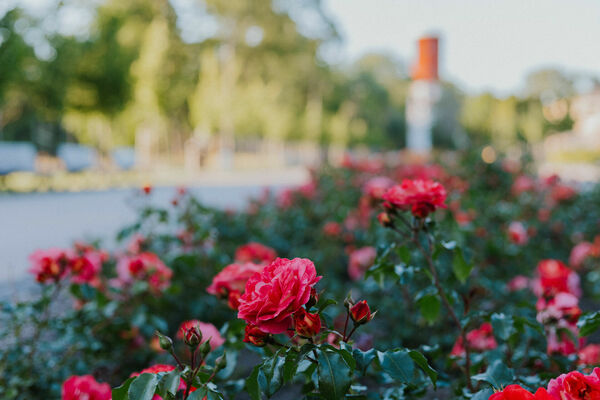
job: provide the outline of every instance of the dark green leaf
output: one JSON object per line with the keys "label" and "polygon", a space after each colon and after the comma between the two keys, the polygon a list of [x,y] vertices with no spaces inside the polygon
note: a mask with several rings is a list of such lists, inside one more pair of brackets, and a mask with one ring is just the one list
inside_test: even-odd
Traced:
{"label": "dark green leaf", "polygon": [[376,356],[376,349],[371,349],[365,352],[364,352],[359,349],[354,349],[352,354],[355,360],[357,369],[364,375],[368,367]]}
{"label": "dark green leaf", "polygon": [[513,321],[512,317],[506,315],[501,313],[496,313],[491,315],[491,322],[493,329],[494,334],[498,337],[503,340],[508,340],[516,331]]}
{"label": "dark green leaf", "polygon": [[487,368],[486,372],[473,376],[472,379],[478,381],[484,381],[490,383],[494,388],[499,389],[505,386],[514,382],[514,376],[513,371],[506,366],[501,360],[496,360]]}
{"label": "dark green leaf", "polygon": [[136,378],[135,377],[131,377],[126,380],[122,385],[116,388],[112,389],[112,400],[127,400],[127,394],[132,381]]}
{"label": "dark green leaf", "polygon": [[426,358],[423,354],[418,351],[414,350],[410,350],[409,355],[412,359],[428,376],[435,387],[436,387],[436,383],[438,374],[429,364]]}
{"label": "dark green leaf", "polygon": [[380,352],[377,353],[382,369],[394,379],[402,383],[408,383],[412,381],[414,373],[414,364],[409,354],[405,350],[401,350]]}
{"label": "dark green leaf", "polygon": [[169,372],[162,377],[159,383],[160,394],[163,398],[168,393],[174,396],[176,393],[180,384],[180,372],[178,368],[174,370]]}
{"label": "dark green leaf", "polygon": [[324,399],[331,400],[335,400],[342,399],[351,386],[351,369],[346,363],[343,357],[338,353],[322,349],[318,353],[318,372],[319,392]]}
{"label": "dark green leaf", "polygon": [[456,248],[454,252],[453,263],[453,271],[457,279],[463,284],[469,276],[473,268],[472,264],[467,263],[460,248]]}
{"label": "dark green leaf", "polygon": [[587,336],[593,333],[600,328],[600,312],[593,312],[595,313],[590,313],[582,315],[579,319],[577,323],[579,330],[579,336],[582,337]]}
{"label": "dark green leaf", "polygon": [[128,391],[128,400],[152,400],[155,393],[159,378],[157,374],[144,373],[140,375],[132,381]]}
{"label": "dark green leaf", "polygon": [[264,361],[260,368],[259,380],[259,384],[262,391],[268,398],[272,397],[281,387],[283,383],[283,366],[285,362],[285,357],[279,357],[277,352],[277,354],[271,358]]}
{"label": "dark green leaf", "polygon": [[260,400],[262,398],[258,380],[260,368],[260,364],[254,367],[252,372],[248,378],[246,379],[245,388],[246,391],[252,400]]}
{"label": "dark green leaf", "polygon": [[438,317],[441,309],[441,302],[436,294],[426,294],[417,299],[417,303],[420,309],[421,314],[429,323],[433,323]]}

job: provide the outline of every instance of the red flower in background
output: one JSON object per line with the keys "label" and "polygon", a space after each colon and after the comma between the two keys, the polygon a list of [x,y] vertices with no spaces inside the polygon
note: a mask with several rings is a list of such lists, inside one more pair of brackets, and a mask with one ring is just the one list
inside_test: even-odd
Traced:
{"label": "red flower in background", "polygon": [[312,287],[321,279],[316,274],[315,267],[311,260],[298,258],[291,260],[282,258],[278,258],[266,267],[262,272],[251,277],[246,284],[245,292],[240,299],[238,317],[268,333],[279,334],[287,331],[292,325],[292,314],[309,301]]}
{"label": "red flower in background", "polygon": [[572,248],[569,258],[569,265],[574,268],[578,268],[582,266],[584,262],[588,257],[593,256],[594,250],[594,244],[587,242],[581,242],[576,245]]}
{"label": "red flower in background", "polygon": [[428,180],[404,180],[401,184],[390,188],[383,196],[386,206],[390,208],[396,208],[406,211],[410,210],[414,216],[422,218],[439,208],[446,208],[445,202],[447,194],[443,186],[439,183]]}
{"label": "red flower in background", "polygon": [[527,231],[522,223],[517,221],[514,221],[509,224],[508,230],[508,234],[510,241],[518,245],[525,245],[529,239]]}
{"label": "red flower in background", "polygon": [[251,242],[247,244],[240,246],[236,251],[235,256],[235,260],[242,263],[249,262],[258,263],[256,264],[265,263],[269,263],[273,261],[277,256],[276,251],[270,247],[264,245],[256,242]]}
{"label": "red flower in background", "polygon": [[[469,331],[466,336],[467,342],[469,346],[469,349],[476,351],[483,351],[495,349],[498,346],[493,335],[493,330],[491,324],[486,322],[482,324],[479,328]],[[462,337],[459,337],[455,343],[451,352],[451,356],[463,356],[465,353],[465,349],[463,344]]]}
{"label": "red flower in background", "polygon": [[180,326],[177,333],[176,337],[180,339],[184,339],[187,332],[191,330],[196,327],[200,330],[202,338],[200,343],[204,343],[205,341],[209,340],[211,348],[213,350],[218,347],[225,343],[225,339],[221,336],[219,331],[213,324],[202,322],[198,320],[189,320],[183,322]]}
{"label": "red flower in background", "polygon": [[372,266],[375,260],[376,256],[376,250],[374,247],[368,246],[352,251],[349,257],[348,274],[352,280],[358,280],[362,278],[367,270]]}
{"label": "red flower in background", "polygon": [[579,364],[584,365],[600,365],[600,344],[589,344],[581,349],[578,354],[578,358]]}
{"label": "red flower in background", "polygon": [[243,293],[248,279],[257,273],[259,273],[264,269],[265,265],[263,264],[255,264],[251,262],[247,262],[243,263],[236,263],[228,265],[215,276],[211,284],[207,289],[207,292],[214,295],[224,297],[228,297],[230,293],[235,292],[239,294]]}
{"label": "red flower in background", "polygon": [[536,277],[533,285],[535,294],[539,297],[543,296],[552,295],[561,292],[568,292],[580,298],[581,292],[579,284],[579,276],[559,260],[549,259],[539,261],[536,271]]}
{"label": "red flower in background", "polygon": [[323,227],[323,233],[328,236],[335,237],[339,236],[342,232],[342,227],[339,223],[331,221],[326,223]]}
{"label": "red flower in background", "polygon": [[56,248],[51,248],[46,250],[38,250],[32,253],[29,258],[32,264],[29,272],[33,274],[39,283],[57,282],[66,276],[68,272],[69,259],[73,256],[72,252]]}
{"label": "red flower in background", "polygon": [[123,285],[127,285],[132,283],[136,280],[146,280],[150,286],[155,291],[163,291],[169,286],[172,275],[172,270],[163,263],[155,253],[146,252],[133,256],[125,256],[120,258],[117,263],[118,284]]}
{"label": "red flower in background", "polygon": [[387,177],[383,176],[378,176],[368,180],[363,187],[363,194],[367,196],[373,200],[381,200],[382,197],[387,190],[394,185],[394,181]]}
{"label": "red flower in background", "polygon": [[82,376],[71,376],[62,384],[62,400],[111,400],[111,386],[107,383],[100,383],[95,380],[93,376],[89,375]]}
{"label": "red flower in background", "polygon": [[520,175],[515,179],[511,188],[511,191],[514,196],[518,196],[523,193],[527,192],[534,191],[536,187],[536,183],[534,179],[526,175]]}

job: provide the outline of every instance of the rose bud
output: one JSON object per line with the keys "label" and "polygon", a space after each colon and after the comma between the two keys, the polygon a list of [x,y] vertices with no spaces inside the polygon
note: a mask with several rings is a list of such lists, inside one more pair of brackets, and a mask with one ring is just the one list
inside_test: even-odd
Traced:
{"label": "rose bud", "polygon": [[169,351],[172,347],[173,346],[173,342],[171,338],[160,333],[161,332],[156,331],[156,336],[158,336],[159,344],[161,349]]}
{"label": "rose bud", "polygon": [[200,344],[199,348],[198,349],[201,355],[204,357],[211,351],[210,339],[209,339]]}
{"label": "rose bud", "polygon": [[313,287],[311,290],[310,297],[307,303],[306,304],[306,308],[309,309],[315,305],[317,304],[319,296],[318,295],[315,288]]}
{"label": "rose bud", "polygon": [[321,322],[320,317],[317,313],[313,314],[306,312],[304,308],[300,308],[294,315],[295,332],[300,336],[307,338],[311,338],[320,332],[321,328]]}
{"label": "rose bud", "polygon": [[218,371],[222,370],[222,369],[226,368],[227,364],[226,356],[224,352],[223,355],[219,357],[215,360],[215,370]]}
{"label": "rose bud", "polygon": [[357,324],[366,324],[372,320],[376,313],[371,313],[370,309],[365,299],[360,301],[349,309],[350,316],[353,321]]}
{"label": "rose bud", "polygon": [[184,332],[184,341],[188,346],[192,348],[196,348],[200,343],[202,339],[202,334],[199,325],[195,324],[196,325],[193,325]]}
{"label": "rose bud", "polygon": [[378,214],[377,218],[380,224],[384,227],[390,227],[393,225],[390,216],[387,212],[382,212]]}
{"label": "rose bud", "polygon": [[351,296],[351,291],[346,297],[344,301],[344,306],[348,311],[353,305],[353,300]]}
{"label": "rose bud", "polygon": [[143,192],[147,195],[149,195],[150,194],[152,190],[152,186],[148,184],[142,187]]}
{"label": "rose bud", "polygon": [[248,324],[245,328],[245,335],[243,341],[251,344],[258,347],[262,347],[265,346],[270,335],[270,334],[264,332],[254,325]]}

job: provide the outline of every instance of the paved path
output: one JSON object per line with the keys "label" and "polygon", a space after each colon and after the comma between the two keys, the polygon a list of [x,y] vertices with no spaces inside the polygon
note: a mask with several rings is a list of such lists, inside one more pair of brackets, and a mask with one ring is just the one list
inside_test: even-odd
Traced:
{"label": "paved path", "polygon": [[[132,203],[135,196],[135,189],[118,189],[98,192],[10,194],[0,195],[0,292],[0,296],[15,287],[14,283],[22,282],[27,278],[28,256],[33,250],[40,248],[69,246],[74,239],[99,238],[110,244],[119,229],[136,218]],[[232,175],[221,180],[219,184],[212,180],[187,188],[207,205],[225,208],[239,208],[245,205],[248,198],[258,196],[266,185],[277,191],[283,187],[300,184],[306,179],[306,174],[297,171],[286,174],[280,171],[272,173]],[[155,204],[167,206],[176,191],[173,187],[158,187],[153,189],[151,200]]]}

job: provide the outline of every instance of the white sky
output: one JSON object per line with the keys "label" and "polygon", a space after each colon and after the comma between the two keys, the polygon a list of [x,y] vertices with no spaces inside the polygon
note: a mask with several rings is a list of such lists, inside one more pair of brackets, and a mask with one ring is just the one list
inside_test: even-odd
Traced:
{"label": "white sky", "polygon": [[521,86],[527,73],[540,67],[553,66],[572,72],[588,72],[600,76],[600,0],[324,0],[325,9],[334,20],[344,39],[342,54],[346,60],[352,60],[367,52],[380,51],[396,54],[408,62],[412,62],[416,53],[416,40],[425,33],[437,33],[441,35],[440,71],[443,78],[458,83],[460,87],[470,92],[488,90],[500,95],[516,92]]}

